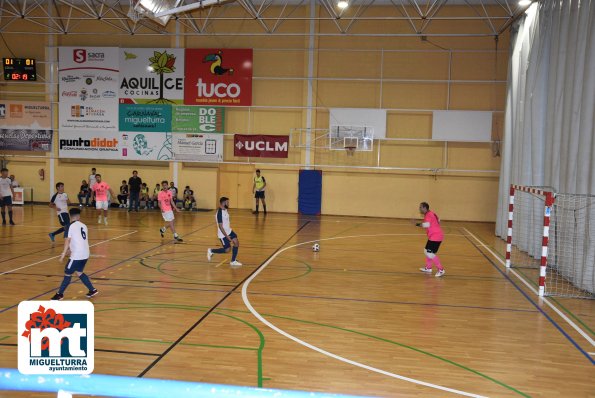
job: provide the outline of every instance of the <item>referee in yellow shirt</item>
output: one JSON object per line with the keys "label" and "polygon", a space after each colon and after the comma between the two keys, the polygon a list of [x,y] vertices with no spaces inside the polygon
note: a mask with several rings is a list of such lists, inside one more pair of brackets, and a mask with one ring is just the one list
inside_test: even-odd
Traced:
{"label": "referee in yellow shirt", "polygon": [[256,175],[254,178],[253,188],[253,192],[255,195],[256,209],[254,214],[259,214],[259,200],[262,201],[264,212],[264,214],[267,214],[267,210],[265,198],[265,188],[267,184],[265,178],[261,174],[259,169],[256,170]]}

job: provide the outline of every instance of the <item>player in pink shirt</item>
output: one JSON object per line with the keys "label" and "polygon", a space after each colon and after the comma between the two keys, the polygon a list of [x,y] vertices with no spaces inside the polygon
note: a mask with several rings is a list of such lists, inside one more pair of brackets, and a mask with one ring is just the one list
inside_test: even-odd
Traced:
{"label": "player in pink shirt", "polygon": [[172,193],[169,189],[168,181],[163,180],[162,183],[162,189],[157,196],[158,204],[161,210],[163,218],[165,222],[165,227],[160,228],[160,232],[162,239],[166,231],[168,227],[169,227],[174,235],[174,239],[178,242],[182,242],[184,241],[180,238],[175,229],[175,219],[173,211],[179,211],[176,206],[174,200]]}
{"label": "player in pink shirt", "polygon": [[433,266],[434,264],[439,271],[434,275],[437,277],[441,277],[446,273],[437,255],[439,248],[444,238],[444,234],[440,225],[440,219],[434,212],[430,211],[430,207],[428,203],[422,202],[419,207],[419,211],[424,217],[423,222],[415,224],[416,226],[425,228],[428,236],[428,240],[425,247],[426,263],[425,267],[419,268],[422,272],[431,274]]}
{"label": "player in pink shirt", "polygon": [[116,196],[109,186],[107,182],[103,181],[100,174],[95,174],[96,182],[92,187],[93,195],[93,199],[96,203],[96,208],[98,211],[98,224],[102,224],[102,214],[103,216],[105,225],[108,225],[107,217],[108,217],[107,213],[109,205],[108,191],[111,196],[111,198],[115,198]]}

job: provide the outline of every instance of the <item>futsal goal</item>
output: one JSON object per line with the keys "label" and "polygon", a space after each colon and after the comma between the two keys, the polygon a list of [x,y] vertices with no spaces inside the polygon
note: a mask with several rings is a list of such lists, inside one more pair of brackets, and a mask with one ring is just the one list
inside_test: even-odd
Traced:
{"label": "futsal goal", "polygon": [[[540,296],[552,296],[595,299],[595,196],[574,194],[556,193],[552,188],[511,185],[510,190],[506,260],[506,268],[537,269],[538,273],[535,278]],[[535,271],[527,271],[527,277],[532,278]]]}

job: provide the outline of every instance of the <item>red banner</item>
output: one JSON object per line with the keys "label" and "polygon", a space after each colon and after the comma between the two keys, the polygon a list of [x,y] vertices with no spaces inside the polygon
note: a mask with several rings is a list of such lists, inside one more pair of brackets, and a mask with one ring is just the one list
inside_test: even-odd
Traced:
{"label": "red banner", "polygon": [[288,158],[289,142],[289,136],[265,135],[246,135],[234,134],[234,156],[239,157],[256,157],[279,158]]}
{"label": "red banner", "polygon": [[252,102],[252,77],[253,53],[252,49],[185,49],[185,58],[184,104],[191,105],[251,106]]}

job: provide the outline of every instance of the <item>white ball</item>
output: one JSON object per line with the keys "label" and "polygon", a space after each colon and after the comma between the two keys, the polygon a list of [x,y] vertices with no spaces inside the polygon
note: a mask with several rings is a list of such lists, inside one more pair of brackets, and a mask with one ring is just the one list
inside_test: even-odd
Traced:
{"label": "white ball", "polygon": [[320,245],[317,243],[316,243],[312,246],[312,250],[315,252],[318,252],[320,249]]}

